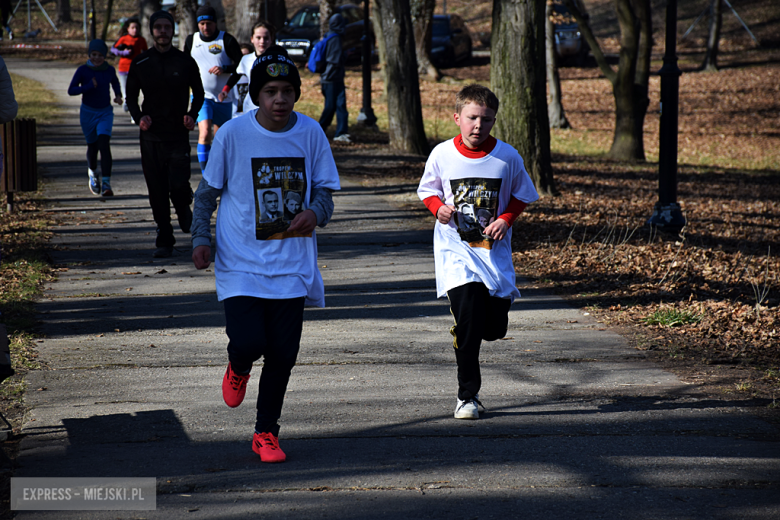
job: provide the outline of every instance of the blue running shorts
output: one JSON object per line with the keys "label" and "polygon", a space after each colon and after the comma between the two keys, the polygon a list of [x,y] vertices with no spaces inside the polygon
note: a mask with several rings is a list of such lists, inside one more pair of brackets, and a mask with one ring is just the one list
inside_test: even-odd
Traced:
{"label": "blue running shorts", "polygon": [[214,125],[221,126],[233,117],[233,104],[228,100],[222,103],[209,99],[205,99],[203,105],[198,114],[197,122],[210,119]]}
{"label": "blue running shorts", "polygon": [[87,143],[92,143],[97,141],[98,135],[112,135],[112,131],[114,115],[112,105],[101,109],[93,108],[82,104],[80,111],[80,124]]}

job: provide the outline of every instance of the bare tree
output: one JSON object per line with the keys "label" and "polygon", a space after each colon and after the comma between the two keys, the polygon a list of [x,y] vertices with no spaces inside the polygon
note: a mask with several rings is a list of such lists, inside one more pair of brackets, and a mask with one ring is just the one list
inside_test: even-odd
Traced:
{"label": "bare tree", "polygon": [[707,49],[702,66],[703,71],[714,72],[718,71],[717,62],[719,47],[720,34],[722,25],[722,0],[712,0],[710,8],[710,21],[708,38],[707,43]]}
{"label": "bare tree", "polygon": [[318,0],[319,5],[320,21],[320,32],[322,38],[329,32],[329,19],[333,14],[335,10],[336,4],[336,0]]}
{"label": "bare tree", "polygon": [[287,21],[287,8],[285,0],[265,0],[265,4],[260,14],[260,17],[273,24],[277,30],[281,29]]}
{"label": "bare tree", "polygon": [[101,35],[101,38],[103,41],[107,41],[108,35],[108,29],[110,25],[111,21],[114,0],[107,0],[107,8],[103,28]]}
{"label": "bare tree", "polygon": [[235,4],[233,21],[230,32],[239,42],[249,42],[251,39],[252,26],[261,18],[261,10],[263,6],[263,0],[236,0]]}
{"label": "bare tree", "polygon": [[387,61],[386,54],[385,42],[381,20],[372,14],[378,13],[377,0],[371,0],[371,10],[372,16],[370,17],[376,41],[376,48],[378,53],[380,73],[383,80],[383,94],[384,98],[387,98],[387,78],[385,74],[385,66]]}
{"label": "bare tree", "polygon": [[285,0],[236,0],[233,12],[233,19],[230,32],[239,42],[250,42],[252,35],[252,28],[261,19],[271,22],[277,29],[281,29],[286,20],[286,4]]}
{"label": "bare tree", "polygon": [[57,22],[60,23],[71,22],[72,20],[70,1],[68,0],[57,0]]}
{"label": "bare tree", "polygon": [[608,157],[619,160],[630,161],[645,161],[643,141],[643,125],[649,103],[648,90],[650,59],[652,47],[652,30],[649,0],[614,0],[621,32],[618,71],[614,70],[608,62],[587,21],[573,0],[564,0],[565,4],[576,20],[582,33],[590,47],[593,55],[602,72],[612,84],[615,107],[615,127],[613,141]]}
{"label": "bare tree", "polygon": [[425,156],[431,151],[424,131],[413,26],[411,21],[409,0],[375,0],[374,20],[379,20],[386,54],[385,81],[387,92],[389,138],[391,148]]}
{"label": "bare tree", "polygon": [[547,116],[545,62],[545,3],[533,0],[520,1],[514,0],[494,0],[492,19],[491,54],[491,87],[500,100],[501,104],[494,129],[496,136],[516,148],[524,160],[526,168],[539,192],[548,195],[557,193],[552,173],[550,149],[550,132]]}
{"label": "bare tree", "polygon": [[197,0],[176,0],[175,7],[174,17],[178,25],[178,41],[180,50],[184,49],[185,42],[189,35],[198,31],[196,14],[197,6]]}
{"label": "bare tree", "polygon": [[419,75],[433,81],[438,81],[441,77],[441,73],[433,64],[431,58],[433,17],[436,4],[436,0],[410,0],[411,13],[411,17],[414,28],[414,34],[416,45],[416,51]]}
{"label": "bare tree", "polygon": [[546,17],[545,30],[546,77],[549,97],[547,109],[550,128],[567,129],[572,127],[566,117],[562,103],[560,77],[559,73],[557,56],[555,52],[554,41],[554,34],[553,11],[552,0],[548,0],[546,4],[545,19]]}
{"label": "bare tree", "polygon": [[140,24],[141,34],[148,43],[149,47],[152,47],[154,41],[149,28],[149,22],[150,16],[161,9],[161,5],[160,0],[140,0],[139,8],[140,18]]}

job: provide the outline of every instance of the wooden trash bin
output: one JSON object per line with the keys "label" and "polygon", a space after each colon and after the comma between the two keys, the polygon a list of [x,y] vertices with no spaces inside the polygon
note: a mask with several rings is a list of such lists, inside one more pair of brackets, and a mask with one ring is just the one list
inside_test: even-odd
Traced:
{"label": "wooden trash bin", "polygon": [[0,126],[0,141],[2,141],[2,174],[0,178],[0,187],[6,195],[8,211],[13,211],[13,194],[19,192],[37,191],[37,132],[35,119],[16,119]]}

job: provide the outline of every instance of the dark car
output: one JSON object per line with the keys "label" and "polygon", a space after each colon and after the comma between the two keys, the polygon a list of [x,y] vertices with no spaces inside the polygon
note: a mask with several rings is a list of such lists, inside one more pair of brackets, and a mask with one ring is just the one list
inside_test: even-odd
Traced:
{"label": "dark car", "polygon": [[[570,62],[576,65],[582,65],[587,57],[589,52],[589,48],[580,31],[577,23],[562,0],[554,0],[553,4],[554,40],[556,54],[562,65]],[[587,20],[588,16],[581,1],[574,0],[580,10]]]}
{"label": "dark car", "polygon": [[439,67],[449,67],[461,61],[470,59],[472,55],[472,40],[470,32],[459,15],[452,14],[446,15],[434,15],[432,31],[432,37],[431,58],[434,64]]}
{"label": "dark car", "polygon": [[[292,60],[307,62],[312,48],[320,38],[320,19],[319,6],[311,5],[302,7],[290,18],[282,29],[276,34],[276,43],[285,47]],[[347,52],[347,60],[356,55],[360,57],[362,50],[362,41],[364,26],[362,9],[352,4],[344,4],[335,8],[334,13],[341,13],[347,23],[342,39],[342,47]]]}

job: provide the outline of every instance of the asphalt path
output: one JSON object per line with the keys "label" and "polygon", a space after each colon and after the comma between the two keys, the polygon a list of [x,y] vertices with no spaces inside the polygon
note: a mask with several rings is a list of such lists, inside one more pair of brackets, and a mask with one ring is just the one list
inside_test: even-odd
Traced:
{"label": "asphalt path", "polygon": [[[280,441],[289,458],[285,464],[264,465],[251,450],[257,378],[251,379],[245,403],[235,410],[225,407],[219,390],[226,363],[223,309],[216,299],[212,270],[198,271],[191,264],[188,236],[176,231],[177,249],[171,259],[153,259],[154,229],[140,166],[137,129],[119,107],[115,110],[113,198],[95,197],[88,192],[83,140],[78,123],[78,100],[65,94],[75,66],[8,58],[9,71],[41,81],[58,94],[67,114],[63,123],[40,127],[38,157],[48,207],[58,218],[50,254],[60,271],[38,304],[43,338],[36,344],[45,369],[27,375],[26,414],[16,477],[156,477],[157,491],[155,511],[19,511],[18,519],[383,518],[780,519],[780,449],[777,426],[757,418],[738,401],[701,397],[674,375],[663,370],[590,315],[520,279],[522,298],[512,307],[507,338],[483,345],[483,401],[489,410],[477,421],[455,421],[456,380],[448,304],[434,295],[431,218],[421,226],[422,213],[400,203],[415,199],[408,185],[366,186],[355,178],[343,178],[332,222],[318,233],[319,263],[326,285],[326,309],[306,309],[300,360],[292,375],[281,421]],[[201,178],[197,163],[193,160],[193,188]]]}

